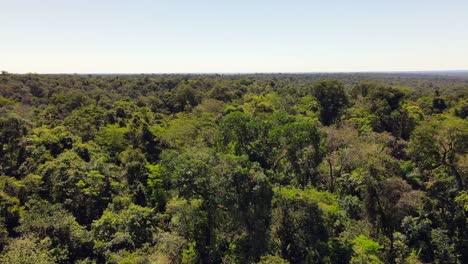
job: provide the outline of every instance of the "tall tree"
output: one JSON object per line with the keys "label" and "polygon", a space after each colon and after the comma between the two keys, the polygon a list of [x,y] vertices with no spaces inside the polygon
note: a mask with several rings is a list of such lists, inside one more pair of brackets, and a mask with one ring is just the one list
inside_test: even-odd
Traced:
{"label": "tall tree", "polygon": [[323,124],[327,126],[332,124],[339,118],[343,111],[348,105],[349,101],[347,96],[344,90],[344,83],[337,81],[321,81],[314,84],[312,88],[312,94],[320,103],[320,120]]}

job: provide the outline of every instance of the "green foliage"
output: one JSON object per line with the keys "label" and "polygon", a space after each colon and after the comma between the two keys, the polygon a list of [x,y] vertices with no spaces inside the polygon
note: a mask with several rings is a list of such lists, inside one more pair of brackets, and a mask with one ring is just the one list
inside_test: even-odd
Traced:
{"label": "green foliage", "polygon": [[136,251],[133,252],[125,250],[122,250],[117,253],[115,253],[111,255],[109,261],[108,259],[108,263],[131,264],[149,264],[151,263],[148,258],[146,252],[142,252]]}
{"label": "green foliage", "polygon": [[320,112],[320,104],[316,98],[312,96],[308,95],[300,98],[300,102],[294,106],[294,110],[299,113],[305,116],[307,116],[315,118],[316,116],[316,112]]}
{"label": "green foliage", "polygon": [[66,126],[77,135],[81,136],[82,140],[86,142],[87,141],[94,139],[96,132],[102,127],[106,125],[110,121],[107,114],[107,111],[102,107],[94,105],[86,105],[75,110],[68,116],[64,120],[64,125]]}
{"label": "green foliage", "polygon": [[114,158],[121,152],[125,150],[129,144],[125,137],[129,130],[125,127],[120,127],[117,125],[109,125],[104,127],[97,133],[96,138],[96,143],[104,147],[108,151],[110,156]]}
{"label": "green foliage", "polygon": [[14,175],[16,170],[19,166],[18,162],[20,162],[23,157],[21,157],[22,148],[20,145],[20,141],[22,137],[26,135],[27,131],[27,126],[26,121],[16,114],[10,111],[6,112],[0,109],[0,174]]}
{"label": "green foliage", "polygon": [[24,237],[15,239],[9,243],[5,250],[4,254],[0,256],[0,263],[19,264],[45,264],[58,263],[55,257],[51,254],[50,247],[50,240],[48,239],[39,240],[35,238],[31,237]]}
{"label": "green foliage", "polygon": [[332,219],[338,216],[341,212],[338,203],[336,195],[328,192],[320,191],[313,189],[306,189],[306,190],[286,188],[274,188],[275,195],[283,199],[292,200],[303,200],[308,203],[315,203],[325,215],[328,218]]}
{"label": "green foliage", "polygon": [[93,222],[91,231],[95,240],[94,250],[97,254],[101,254],[105,256],[112,252],[122,249],[134,250],[153,241],[153,232],[156,227],[157,217],[151,209],[143,207],[131,203],[125,205],[125,203],[123,208],[115,208],[118,206],[112,206],[104,211],[101,218]]}
{"label": "green foliage", "polygon": [[370,263],[374,264],[383,263],[378,257],[379,252],[383,247],[378,243],[374,241],[363,235],[359,235],[352,241],[353,247],[352,245],[353,251],[353,256],[350,263]]}
{"label": "green foliage", "polygon": [[337,81],[321,81],[314,84],[312,90],[312,94],[320,103],[320,118],[321,122],[325,125],[330,125],[337,120],[344,109],[348,104],[348,98],[344,90],[344,83]]}
{"label": "green foliage", "polygon": [[164,211],[167,202],[168,196],[167,192],[165,188],[167,185],[167,181],[162,177],[161,166],[158,164],[152,165],[147,163],[146,168],[149,170],[147,183],[150,194],[150,200],[153,205],[161,211]]}
{"label": "green foliage", "polygon": [[279,249],[281,256],[292,263],[299,263],[303,261],[310,262],[319,262],[324,260],[329,253],[327,248],[327,244],[329,237],[333,232],[333,223],[339,213],[338,204],[335,197],[331,193],[320,192],[313,189],[305,190],[282,188],[275,188],[274,209],[273,224],[275,237],[279,240]]}
{"label": "green foliage", "polygon": [[468,192],[466,191],[461,191],[457,197],[456,196],[455,201],[461,205],[466,212],[468,212]]}
{"label": "green foliage", "polygon": [[260,264],[288,264],[288,262],[280,257],[278,256],[273,256],[269,255],[267,256],[263,256],[259,262],[257,263]]}
{"label": "green foliage", "polygon": [[397,138],[401,138],[408,139],[415,125],[421,117],[419,112],[415,105],[409,106],[405,104],[405,99],[412,93],[410,88],[399,86],[392,86],[388,87],[378,83],[372,83],[366,82],[358,85],[353,88],[353,94],[359,98],[360,104],[358,104],[358,108],[354,107],[352,112],[347,114],[352,116],[351,123],[358,123],[370,125],[374,131],[379,132],[387,131]]}
{"label": "green foliage", "polygon": [[0,108],[4,108],[6,109],[12,107],[14,104],[15,106],[15,101],[11,99],[2,97],[0,95]]}
{"label": "green foliage", "polygon": [[466,99],[462,99],[464,100],[460,100],[456,106],[455,105],[454,114],[457,116],[464,119],[468,116],[468,100]]}
{"label": "green foliage", "polygon": [[183,251],[182,255],[182,259],[181,263],[184,264],[189,264],[196,263],[198,262],[198,258],[197,253],[195,249],[195,243],[191,243],[188,248]]}
{"label": "green foliage", "polygon": [[431,233],[431,243],[434,248],[434,253],[435,263],[456,263],[457,257],[454,246],[451,242],[451,240],[448,236],[446,230],[437,229],[433,229]]}
{"label": "green foliage", "polygon": [[468,258],[467,204],[468,164],[467,86],[465,77],[452,78],[427,74],[360,74],[136,75],[74,75],[0,74],[0,251],[0,263],[312,263],[461,263]]}
{"label": "green foliage", "polygon": [[413,133],[408,150],[414,161],[423,169],[430,170],[443,166],[450,170],[457,183],[458,188],[462,190],[466,181],[460,171],[459,160],[464,158],[468,150],[468,121],[451,116],[436,116],[436,117],[421,124]]}
{"label": "green foliage", "polygon": [[[21,204],[19,199],[4,192],[4,190],[0,190],[0,211],[2,218],[2,225],[5,224],[6,228],[11,230],[18,225],[19,217],[20,219],[20,214],[23,208]],[[1,176],[2,180],[5,179],[5,176]],[[1,188],[4,189],[5,187]]]}
{"label": "green foliage", "polygon": [[40,239],[50,239],[51,245],[51,254],[60,262],[68,262],[76,260],[89,255],[91,252],[89,235],[85,228],[79,224],[71,214],[62,208],[60,204],[53,205],[46,201],[42,200],[32,200],[26,204],[26,210],[20,221],[19,232],[26,235],[32,235]]}

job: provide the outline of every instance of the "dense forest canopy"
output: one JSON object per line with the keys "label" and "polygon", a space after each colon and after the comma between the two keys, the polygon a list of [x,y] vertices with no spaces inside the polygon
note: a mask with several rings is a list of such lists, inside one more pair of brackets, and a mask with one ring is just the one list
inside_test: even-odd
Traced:
{"label": "dense forest canopy", "polygon": [[145,75],[17,75],[4,72],[0,79],[0,263],[462,263],[468,259],[468,235],[467,224],[468,202],[468,77],[401,73],[315,74]]}

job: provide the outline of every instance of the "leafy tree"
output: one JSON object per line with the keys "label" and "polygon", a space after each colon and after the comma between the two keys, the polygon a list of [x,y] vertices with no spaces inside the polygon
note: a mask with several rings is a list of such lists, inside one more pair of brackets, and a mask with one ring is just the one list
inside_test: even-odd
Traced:
{"label": "leafy tree", "polygon": [[437,229],[433,229],[431,233],[431,243],[434,249],[434,253],[435,263],[457,263],[457,257],[454,246],[451,242],[445,230]]}
{"label": "leafy tree", "polygon": [[23,147],[20,145],[22,137],[26,135],[27,131],[27,125],[26,121],[17,115],[10,112],[6,112],[0,108],[0,174],[14,175],[16,170],[24,157],[22,157]]}
{"label": "leafy tree", "polygon": [[199,103],[200,103],[201,99],[196,89],[195,89],[188,83],[182,83],[177,86],[177,87],[175,91],[174,100],[174,110],[177,111],[191,110],[194,107]]}
{"label": "leafy tree", "polygon": [[[275,236],[279,239],[279,250],[282,257],[292,263],[313,262],[319,262],[324,261],[329,254],[327,245],[329,237],[333,230],[332,228],[327,229],[327,225],[331,225],[338,212],[337,203],[330,194],[322,193],[312,190],[303,191],[296,189],[285,189],[275,189],[274,208],[274,219],[273,228]],[[322,203],[322,207],[318,206]]]}
{"label": "leafy tree", "polygon": [[375,264],[384,263],[378,258],[379,252],[383,247],[376,242],[363,235],[358,235],[353,241],[353,256],[350,263],[370,263]]}
{"label": "leafy tree", "polygon": [[409,152],[413,159],[422,169],[429,170],[442,166],[446,167],[451,175],[455,178],[458,189],[463,190],[466,181],[460,171],[458,162],[467,152],[468,121],[449,116],[441,116],[428,120],[417,127],[412,136],[409,148]]}
{"label": "leafy tree", "polygon": [[[271,201],[273,193],[267,177],[258,163],[252,163],[247,160],[245,156],[241,157],[228,155],[221,158],[219,165],[214,168],[217,174],[226,180],[220,184],[221,189],[225,190],[224,198],[220,201],[223,208],[227,208],[228,214],[224,217],[231,220],[234,228],[242,230],[242,234],[237,238],[235,243],[231,242],[231,245],[235,245],[235,254],[239,262],[249,262],[258,261],[260,257],[266,252],[269,238],[269,229],[271,220]],[[225,234],[225,228],[221,228]]]}
{"label": "leafy tree", "polygon": [[397,137],[402,137],[408,139],[410,131],[406,128],[408,121],[408,113],[402,108],[402,102],[406,95],[406,91],[397,87],[378,87],[377,89],[371,90],[367,99],[370,105],[370,110],[374,117],[371,120],[374,131],[381,132],[386,131]]}
{"label": "leafy tree", "polygon": [[298,113],[303,115],[306,116],[314,118],[317,116],[317,112],[320,112],[320,104],[316,98],[312,96],[308,95],[307,96],[301,97],[299,103],[298,103],[294,106],[294,110]]}
{"label": "leafy tree", "polygon": [[282,147],[282,155],[277,162],[281,162],[282,157],[288,163],[282,164],[285,168],[287,173],[297,177],[297,181],[299,185],[305,187],[310,182],[316,182],[317,171],[316,169],[321,162],[324,155],[324,149],[322,135],[318,129],[317,125],[314,121],[307,118],[305,118],[287,124],[280,128],[281,130],[281,136],[280,143]]}
{"label": "leafy tree", "polygon": [[64,125],[66,126],[77,135],[81,136],[82,140],[86,142],[92,140],[95,136],[97,132],[100,128],[104,126],[110,121],[107,114],[107,111],[102,107],[94,105],[85,105],[73,111],[70,115],[66,117],[64,121]]}
{"label": "leafy tree", "polygon": [[[1,220],[2,227],[6,228],[6,230],[12,233],[14,227],[18,225],[19,220],[22,209],[20,202],[18,198],[14,196],[10,196],[9,194],[5,192],[5,186],[0,191],[0,212],[2,217]],[[0,176],[3,178],[6,176]]]}
{"label": "leafy tree", "polygon": [[95,240],[94,245],[94,249],[96,253],[102,256],[109,257],[110,252],[115,252],[122,249],[134,250],[141,247],[146,244],[151,244],[153,240],[153,232],[157,225],[157,217],[150,208],[142,207],[131,203],[128,198],[123,197],[122,201],[115,201],[103,213],[100,219],[93,222],[91,231]]}
{"label": "leafy tree", "polygon": [[462,100],[460,100],[457,105],[456,105],[454,114],[459,117],[465,119],[468,115],[468,100],[466,99]]}
{"label": "leafy tree", "polygon": [[128,146],[128,142],[125,137],[128,131],[127,127],[119,127],[116,125],[108,125],[102,128],[96,135],[96,142],[107,150],[112,158],[116,158],[119,153],[125,150]]}
{"label": "leafy tree", "polygon": [[165,211],[166,204],[168,199],[168,194],[166,190],[168,184],[168,180],[163,178],[160,164],[156,164],[154,165],[150,164],[146,164],[146,168],[148,169],[148,176],[147,183],[149,191],[149,199],[152,204],[160,211]]}
{"label": "leafy tree", "polygon": [[63,263],[72,262],[78,259],[84,258],[91,255],[91,251],[92,247],[89,235],[85,228],[79,225],[75,218],[58,204],[52,204],[43,200],[31,200],[26,205],[26,211],[25,215],[21,217],[20,222],[19,232],[25,235],[32,235],[40,239],[50,239],[51,245],[51,254],[56,258],[58,262]]}
{"label": "leafy tree", "polygon": [[79,139],[70,132],[64,126],[58,126],[51,129],[43,127],[34,128],[24,141],[26,158],[18,169],[18,172],[22,174],[37,173],[40,166],[48,161],[52,160],[64,152],[72,149],[75,144],[79,143]]}
{"label": "leafy tree", "polygon": [[344,90],[344,83],[337,81],[321,81],[314,84],[312,88],[312,94],[320,103],[320,120],[323,124],[327,126],[333,124],[340,116],[342,112],[348,105],[348,98]]}
{"label": "leafy tree", "polygon": [[245,113],[239,111],[235,111],[225,116],[221,122],[221,129],[223,132],[223,136],[224,144],[226,145],[230,144],[233,149],[235,154],[240,155],[244,153],[249,153],[253,147],[253,142],[258,135],[259,131],[259,124],[249,115]]}
{"label": "leafy tree", "polygon": [[33,237],[28,236],[16,239],[9,243],[6,249],[2,255],[0,255],[0,262],[4,263],[19,264],[43,264],[58,263],[53,255],[50,250],[50,240],[48,239],[39,240]]}

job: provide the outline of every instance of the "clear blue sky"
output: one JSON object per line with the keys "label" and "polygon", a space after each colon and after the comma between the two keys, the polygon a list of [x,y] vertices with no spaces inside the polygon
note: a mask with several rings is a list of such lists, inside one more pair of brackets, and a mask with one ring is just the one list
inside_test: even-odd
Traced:
{"label": "clear blue sky", "polygon": [[468,69],[468,0],[330,0],[324,1],[274,0],[190,1],[172,0],[162,1],[136,0],[132,1],[88,0],[0,0],[0,69],[12,72],[63,73],[154,73],[177,72],[305,72],[328,71],[376,71]]}

